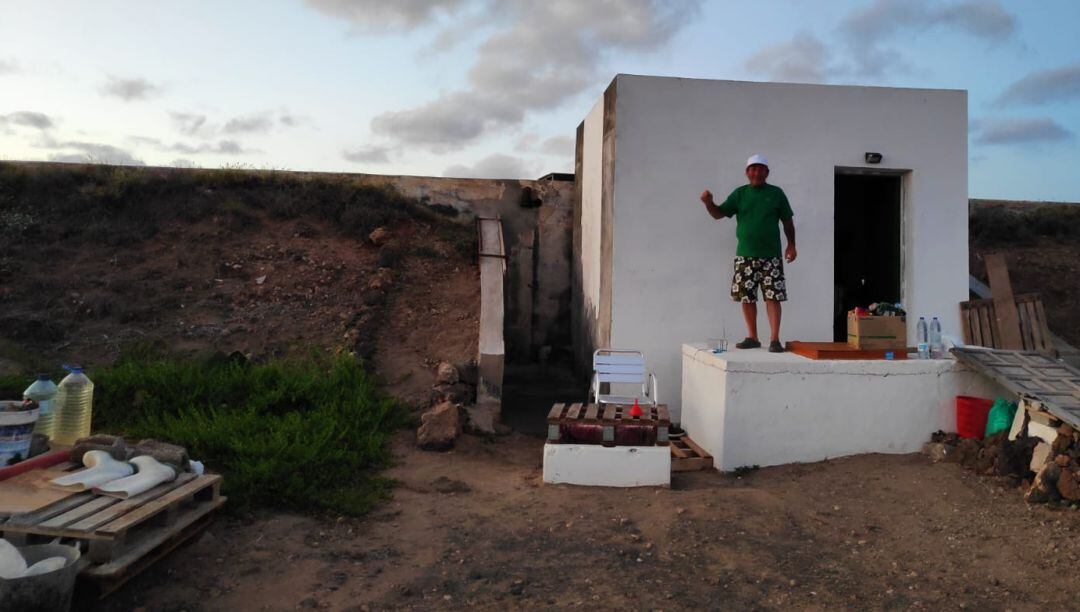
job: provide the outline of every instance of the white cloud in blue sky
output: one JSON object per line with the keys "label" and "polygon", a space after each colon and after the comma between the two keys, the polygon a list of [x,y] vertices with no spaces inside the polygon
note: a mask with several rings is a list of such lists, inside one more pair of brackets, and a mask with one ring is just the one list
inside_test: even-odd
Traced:
{"label": "white cloud in blue sky", "polygon": [[574,129],[616,73],[714,78],[964,89],[970,93],[970,191],[973,197],[1080,201],[1080,156],[1074,135],[1080,132],[1080,46],[1074,43],[1073,24],[1080,23],[1080,4],[1069,0],[836,0],[825,3],[783,0],[742,3],[724,0],[297,0],[164,3],[40,0],[0,4],[0,159],[100,160],[118,163],[218,167],[223,165],[379,173],[527,177],[572,169]]}

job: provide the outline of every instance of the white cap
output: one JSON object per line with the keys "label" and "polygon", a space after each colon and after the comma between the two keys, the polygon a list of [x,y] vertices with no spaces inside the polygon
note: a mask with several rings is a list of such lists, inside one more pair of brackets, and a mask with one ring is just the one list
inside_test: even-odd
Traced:
{"label": "white cap", "polygon": [[769,167],[768,161],[765,156],[759,154],[755,154],[748,158],[746,164],[747,169],[750,165],[760,164]]}

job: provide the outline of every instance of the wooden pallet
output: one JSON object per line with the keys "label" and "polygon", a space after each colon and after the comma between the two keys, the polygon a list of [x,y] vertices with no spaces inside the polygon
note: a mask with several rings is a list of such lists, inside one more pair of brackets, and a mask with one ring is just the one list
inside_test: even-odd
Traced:
{"label": "wooden pallet", "polygon": [[603,428],[602,438],[605,445],[614,444],[616,428],[627,426],[657,428],[656,446],[668,445],[668,433],[670,426],[668,407],[664,403],[653,406],[640,406],[643,414],[639,416],[630,416],[629,412],[632,406],[620,404],[574,404],[556,403],[549,412],[547,419],[548,425],[548,443],[559,443],[568,427],[574,425],[593,425]]}
{"label": "wooden pallet", "polygon": [[680,438],[672,439],[670,444],[671,454],[671,468],[673,472],[694,471],[713,468],[713,457],[686,435]]}
{"label": "wooden pallet", "polygon": [[[994,299],[964,301],[960,303],[961,325],[963,339],[966,344],[991,348],[1007,348],[999,325]],[[1015,295],[1015,301],[1020,344],[1017,349],[1035,351],[1052,356],[1057,356],[1049,331],[1044,307],[1040,297],[1036,294]]]}
{"label": "wooden pallet", "polygon": [[88,563],[82,575],[111,581],[117,586],[170,550],[205,527],[212,515],[228,499],[220,495],[221,475],[196,475],[185,472],[172,482],[163,484],[143,493],[124,499],[87,492],[82,492],[33,512],[15,515],[0,525],[4,537],[16,545],[62,538],[79,545]]}

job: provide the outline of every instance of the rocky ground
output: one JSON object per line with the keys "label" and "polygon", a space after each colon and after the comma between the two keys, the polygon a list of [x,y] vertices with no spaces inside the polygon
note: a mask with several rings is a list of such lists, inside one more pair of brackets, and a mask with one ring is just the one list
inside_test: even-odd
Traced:
{"label": "rocky ground", "polygon": [[976,475],[952,463],[935,464],[922,455],[866,455],[813,464],[765,468],[739,478],[714,472],[677,473],[671,488],[625,490],[542,485],[540,471],[542,440],[514,435],[489,440],[466,435],[449,454],[416,451],[412,433],[403,433],[393,447],[397,465],[389,473],[401,481],[392,501],[365,519],[318,518],[272,513],[218,520],[194,545],[178,550],[100,605],[104,610],[479,609],[585,608],[590,609],[966,609],[1071,609],[1080,601],[1080,583],[1073,579],[1080,555],[1080,512],[1070,508],[1027,505],[1011,481]]}

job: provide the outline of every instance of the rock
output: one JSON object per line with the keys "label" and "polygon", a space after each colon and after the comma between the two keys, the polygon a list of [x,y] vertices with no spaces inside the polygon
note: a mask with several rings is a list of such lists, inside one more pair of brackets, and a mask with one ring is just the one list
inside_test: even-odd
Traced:
{"label": "rock", "polygon": [[367,283],[367,289],[372,290],[381,290],[389,288],[393,281],[394,274],[392,269],[388,268],[379,268]]}
{"label": "rock", "polygon": [[1057,436],[1054,441],[1052,446],[1055,453],[1063,453],[1067,451],[1072,444],[1073,432],[1072,428],[1066,424],[1062,424],[1057,431]]}
{"label": "rock", "polygon": [[143,455],[148,455],[160,462],[169,464],[175,466],[184,471],[188,470],[189,464],[189,459],[186,448],[180,446],[152,439],[146,439],[139,442],[134,448],[131,457]]}
{"label": "rock", "polygon": [[371,232],[368,237],[369,241],[375,246],[381,246],[389,240],[390,236],[390,232],[384,227],[379,227]]}
{"label": "rock", "polygon": [[475,433],[490,435],[494,435],[498,433],[496,426],[498,419],[500,407],[498,403],[494,402],[481,402],[474,405],[466,405],[464,409],[466,413],[467,419],[466,428]]}
{"label": "rock", "polygon": [[467,493],[473,491],[467,483],[457,480],[450,479],[444,476],[440,476],[430,483],[437,492],[445,494],[450,493]]}
{"label": "rock", "polygon": [[1050,462],[1043,466],[1039,471],[1031,487],[1025,495],[1025,499],[1030,503],[1044,503],[1056,500],[1059,496],[1057,485],[1061,473],[1061,469],[1056,463]]}
{"label": "rock", "polygon": [[419,447],[424,450],[445,451],[452,447],[457,436],[461,433],[462,425],[458,406],[448,401],[445,401],[436,405],[430,410],[421,416],[421,424],[417,431],[417,442]]}
{"label": "rock", "polygon": [[258,285],[262,285],[266,280],[267,279],[267,275],[261,275],[255,279],[255,283]]}
{"label": "rock", "polygon": [[457,368],[453,365],[444,361],[438,364],[437,368],[435,385],[453,385],[459,382],[460,378]]}
{"label": "rock", "polygon": [[1057,482],[1057,489],[1062,498],[1071,501],[1080,501],[1080,473],[1070,470],[1062,469]]}
{"label": "rock", "polygon": [[945,461],[954,448],[942,442],[930,442],[923,445],[922,452],[930,458],[934,463]]}
{"label": "rock", "polygon": [[1030,465],[1031,472],[1039,472],[1044,465],[1049,461],[1050,461],[1054,454],[1051,445],[1041,441],[1034,449]]}
{"label": "rock", "polygon": [[1071,458],[1067,455],[1061,454],[1063,455],[1058,455],[1054,458],[1054,462],[1060,467],[1065,468],[1069,466],[1071,462]]}
{"label": "rock", "polygon": [[978,459],[980,444],[978,440],[967,438],[959,439],[954,451],[948,458],[949,461],[958,463],[966,467],[973,467]]}
{"label": "rock", "polygon": [[472,404],[475,400],[475,389],[467,384],[461,382],[451,385],[438,385],[432,389],[429,399],[431,404],[436,404],[445,401],[465,405]]}

